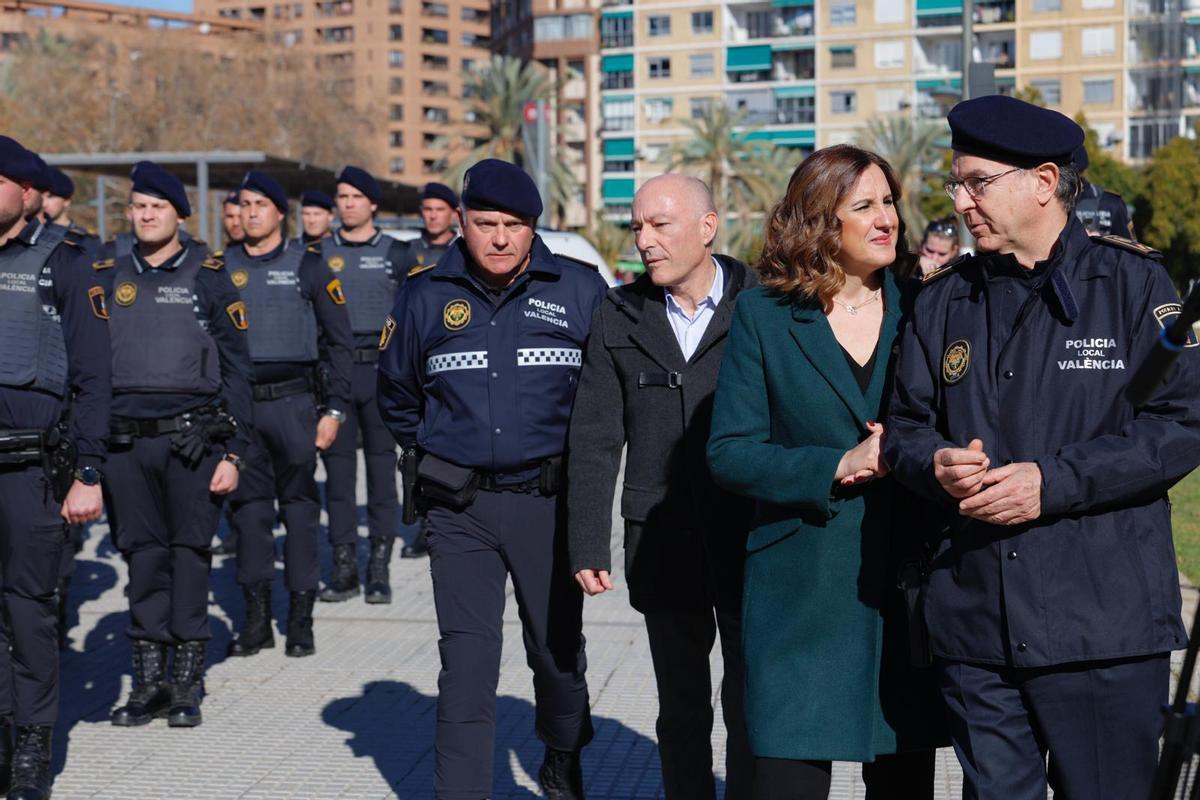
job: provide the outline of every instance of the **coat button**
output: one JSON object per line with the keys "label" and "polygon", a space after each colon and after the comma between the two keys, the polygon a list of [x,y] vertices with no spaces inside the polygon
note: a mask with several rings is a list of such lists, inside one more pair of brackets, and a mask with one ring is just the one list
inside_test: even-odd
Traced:
{"label": "coat button", "polygon": [[1023,641],[1017,644],[1017,650],[1020,652],[1025,652],[1028,647],[1026,642]]}
{"label": "coat button", "polygon": [[1007,557],[1010,561],[1012,560],[1016,560],[1018,557],[1017,551],[1013,550],[1008,552]]}
{"label": "coat button", "polygon": [[1010,380],[1014,377],[1014,373],[1010,370],[1006,370],[1003,374],[1003,376],[1006,380]]}
{"label": "coat button", "polygon": [[497,428],[494,430],[494,434],[496,435],[500,435],[502,431],[501,428]]}

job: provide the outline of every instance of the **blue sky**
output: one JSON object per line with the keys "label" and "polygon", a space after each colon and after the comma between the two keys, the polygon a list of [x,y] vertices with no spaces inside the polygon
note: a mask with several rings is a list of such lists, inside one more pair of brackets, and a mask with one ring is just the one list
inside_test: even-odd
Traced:
{"label": "blue sky", "polygon": [[122,0],[123,4],[141,7],[145,7],[167,11],[184,12],[192,12],[192,4],[191,0]]}

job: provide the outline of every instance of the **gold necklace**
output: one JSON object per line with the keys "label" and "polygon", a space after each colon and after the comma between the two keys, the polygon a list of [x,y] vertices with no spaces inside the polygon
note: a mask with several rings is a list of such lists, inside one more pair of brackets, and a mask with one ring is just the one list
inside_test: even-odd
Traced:
{"label": "gold necklace", "polygon": [[843,307],[850,316],[857,316],[860,309],[872,303],[878,299],[881,291],[878,289],[874,291],[869,299],[857,305],[853,305],[842,302],[835,297],[831,299],[837,304]]}

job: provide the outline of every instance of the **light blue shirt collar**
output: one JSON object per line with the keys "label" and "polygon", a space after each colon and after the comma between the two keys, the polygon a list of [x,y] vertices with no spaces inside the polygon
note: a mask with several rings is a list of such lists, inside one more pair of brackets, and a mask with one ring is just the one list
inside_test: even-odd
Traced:
{"label": "light blue shirt collar", "polygon": [[668,289],[664,288],[665,301],[668,320],[685,359],[689,360],[698,346],[723,296],[724,280],[723,269],[714,257],[715,274],[713,283],[706,297],[697,304],[694,315],[689,316],[674,298]]}

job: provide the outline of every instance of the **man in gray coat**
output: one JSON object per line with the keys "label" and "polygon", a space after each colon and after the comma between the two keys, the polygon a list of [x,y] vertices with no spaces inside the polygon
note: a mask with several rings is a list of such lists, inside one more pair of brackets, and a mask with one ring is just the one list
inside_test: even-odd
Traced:
{"label": "man in gray coat", "polygon": [[727,799],[749,798],[752,762],[745,732],[740,622],[744,550],[751,509],[747,502],[715,487],[704,455],[717,377],[737,295],[755,280],[744,263],[712,252],[719,220],[709,190],[699,179],[669,174],[650,179],[634,197],[631,226],[646,271],[635,283],[610,290],[593,319],[571,421],[568,451],[569,560],[577,581],[589,596],[613,589],[610,548],[611,512],[623,445],[629,445],[620,511],[625,520],[625,567],[632,605],[644,615],[659,692],[658,738],[667,800],[715,798],[711,745],[713,717],[709,655],[719,630],[725,670],[722,701],[727,733]]}

